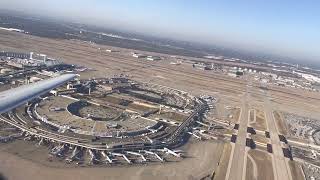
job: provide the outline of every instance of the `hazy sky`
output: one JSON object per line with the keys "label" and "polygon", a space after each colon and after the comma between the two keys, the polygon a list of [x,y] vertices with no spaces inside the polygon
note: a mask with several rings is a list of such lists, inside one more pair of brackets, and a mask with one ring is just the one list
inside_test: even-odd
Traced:
{"label": "hazy sky", "polygon": [[43,14],[52,17],[64,18],[80,22],[97,24],[109,27],[127,30],[154,35],[201,42],[208,44],[221,45],[241,48],[273,53],[293,57],[313,59],[320,61],[320,1],[316,0],[240,0],[227,1],[223,0],[218,1],[214,0],[53,0],[0,0],[0,8],[12,10],[12,9],[32,13]]}

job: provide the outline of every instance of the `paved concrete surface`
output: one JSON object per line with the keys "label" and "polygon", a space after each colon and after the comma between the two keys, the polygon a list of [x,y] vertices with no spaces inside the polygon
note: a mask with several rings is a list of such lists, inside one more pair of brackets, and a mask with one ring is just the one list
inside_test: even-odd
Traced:
{"label": "paved concrete surface", "polygon": [[225,180],[238,180],[244,178],[245,178],[246,156],[246,144],[247,130],[249,119],[249,114],[248,116],[249,110],[248,104],[249,94],[249,89],[251,85],[247,85],[245,94],[244,95],[242,99],[241,116],[240,114],[239,130],[238,130],[236,143],[233,146],[232,152],[231,153],[228,167],[226,176]]}
{"label": "paved concrete surface", "polygon": [[273,155],[272,153],[273,158],[273,162],[274,170],[275,170],[274,175],[276,180],[292,180],[292,178],[290,168],[287,161],[288,161],[284,156],[282,148],[280,139],[279,138],[279,134],[276,125],[275,119],[273,115],[272,105],[268,94],[266,91],[265,102],[265,109],[267,125],[270,133],[270,140],[272,145],[273,151]]}

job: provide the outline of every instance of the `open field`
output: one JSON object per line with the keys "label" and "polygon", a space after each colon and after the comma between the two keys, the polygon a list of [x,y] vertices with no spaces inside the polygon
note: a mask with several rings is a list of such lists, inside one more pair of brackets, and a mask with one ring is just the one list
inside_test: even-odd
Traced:
{"label": "open field", "polygon": [[287,135],[287,129],[285,123],[285,122],[281,116],[281,113],[276,111],[274,113],[274,117],[277,123],[278,130],[281,134],[286,135]]}
{"label": "open field", "polygon": [[254,127],[258,130],[263,131],[267,130],[266,126],[266,122],[265,115],[264,111],[258,109],[257,111],[256,109],[256,121],[254,125]]}
{"label": "open field", "polygon": [[254,161],[251,156],[248,156],[246,170],[246,179],[249,180],[256,180],[257,178],[258,173],[257,170],[257,166],[255,162]]}
{"label": "open field", "polygon": [[[136,180],[145,179],[147,180],[151,178],[156,180],[169,179],[179,179],[183,180],[188,179],[199,179],[206,176],[211,175],[213,170],[217,165],[224,147],[223,143],[205,142],[197,142],[197,143],[189,145],[188,150],[189,158],[177,163],[155,164],[156,165],[144,166],[145,165],[130,167],[108,167],[88,168],[72,167],[72,165],[66,165],[59,163],[59,166],[53,166],[52,163],[46,163],[46,151],[40,152],[42,148],[37,148],[33,145],[29,144],[20,145],[27,150],[23,153],[18,155],[14,155],[13,147],[7,147],[1,146],[0,161],[0,166],[1,172],[9,179],[27,179],[42,180],[45,176],[47,180],[66,179],[74,180],[113,179],[131,179]],[[214,151],[207,151],[207,149],[214,149]],[[193,165],[197,163],[197,167]]]}
{"label": "open field", "polygon": [[249,170],[249,176],[247,179],[251,179],[249,177],[251,177],[252,179],[265,180],[273,179],[272,161],[271,157],[268,153],[257,150],[249,150],[248,155],[248,161],[252,162],[251,163],[246,169],[251,168],[253,169]]}
{"label": "open field", "polygon": [[251,135],[252,139],[256,142],[257,141],[261,143],[267,144],[269,142],[267,138],[263,135],[257,134],[253,135]]}
{"label": "open field", "polygon": [[293,180],[299,180],[304,179],[303,171],[302,170],[301,165],[297,162],[290,161],[289,164],[290,168],[291,168]]}
{"label": "open field", "polygon": [[216,180],[224,180],[227,172],[228,162],[230,156],[231,150],[231,145],[229,144],[225,144],[224,147],[224,149],[221,157],[220,158],[219,163],[220,161],[219,165],[215,171],[215,175],[213,179]]}

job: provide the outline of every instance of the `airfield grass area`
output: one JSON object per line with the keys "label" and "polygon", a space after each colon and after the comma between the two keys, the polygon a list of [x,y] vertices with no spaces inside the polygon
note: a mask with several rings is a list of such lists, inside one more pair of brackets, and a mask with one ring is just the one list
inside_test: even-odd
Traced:
{"label": "airfield grass area", "polygon": [[[248,155],[250,155],[251,156],[253,160],[252,165],[255,166],[254,164],[256,164],[257,175],[257,179],[262,180],[268,180],[273,179],[273,169],[271,156],[266,152],[263,152],[259,150],[249,150]],[[247,163],[249,161],[250,161],[248,157]],[[251,168],[247,166],[247,169]],[[254,177],[252,174],[251,177]],[[254,168],[250,170],[254,170]]]}
{"label": "airfield grass area", "polygon": [[256,129],[257,130],[262,131],[266,131],[267,129],[266,124],[266,120],[264,111],[260,109],[251,109],[249,113],[250,122],[250,126]]}
{"label": "airfield grass area", "polygon": [[280,134],[287,135],[287,131],[284,120],[281,116],[281,112],[276,111],[272,114],[274,114],[274,117],[277,124],[278,130]]}
{"label": "airfield grass area", "polygon": [[214,180],[224,180],[226,175],[229,162],[229,160],[232,148],[231,145],[232,144],[226,143],[224,146],[223,152],[221,158],[220,156],[219,165],[215,170],[214,168],[215,173]]}

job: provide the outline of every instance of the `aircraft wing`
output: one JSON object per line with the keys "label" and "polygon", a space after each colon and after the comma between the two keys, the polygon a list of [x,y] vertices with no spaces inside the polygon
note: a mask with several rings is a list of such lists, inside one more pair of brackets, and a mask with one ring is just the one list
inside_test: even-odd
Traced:
{"label": "aircraft wing", "polygon": [[61,85],[77,77],[77,75],[73,74],[66,74],[45,80],[44,80],[34,83],[26,85],[25,85],[15,88],[1,92],[0,93],[0,113],[3,113],[11,110],[35,98],[40,96]]}

